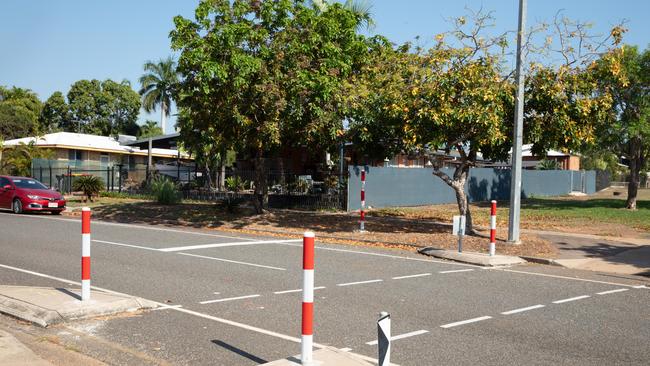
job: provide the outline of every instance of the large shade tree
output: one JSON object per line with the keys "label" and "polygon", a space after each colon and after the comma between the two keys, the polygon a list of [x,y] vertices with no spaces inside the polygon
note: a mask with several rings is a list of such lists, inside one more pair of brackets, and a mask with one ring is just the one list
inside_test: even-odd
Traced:
{"label": "large shade tree", "polygon": [[255,165],[255,208],[262,213],[267,197],[265,158],[277,151],[281,146],[310,145],[314,151],[332,146],[342,131],[342,83],[356,71],[367,49],[366,39],[356,32],[362,17],[336,3],[321,9],[306,1],[283,0],[273,1],[238,0],[200,1],[193,21],[179,16],[174,19],[175,27],[171,34],[173,48],[181,52],[178,69],[182,76],[177,92],[177,101],[185,118],[179,120],[182,137],[198,132],[205,136],[201,139],[188,137],[186,142],[210,140],[223,151],[232,149],[243,156],[249,156]]}
{"label": "large shade tree", "polygon": [[[349,98],[351,129],[347,132],[357,148],[371,157],[382,158],[398,153],[427,154],[433,167],[433,174],[455,191],[460,215],[466,215],[466,232],[473,232],[471,215],[465,190],[470,168],[477,166],[479,156],[486,160],[506,160],[511,146],[515,90],[512,71],[506,67],[505,59],[507,44],[505,35],[489,37],[484,30],[493,22],[491,14],[474,13],[471,23],[462,17],[455,20],[454,31],[436,36],[437,42],[430,50],[414,49],[407,45],[397,48],[384,44],[375,49],[372,60],[349,86]],[[542,152],[550,148],[568,149],[580,146],[586,140],[593,139],[593,124],[604,117],[610,101],[607,95],[596,95],[594,79],[583,63],[544,66],[536,63],[529,68],[527,86],[526,118],[527,142],[534,143],[534,151]],[[449,164],[453,165],[451,172],[441,168]],[[449,161],[450,155],[457,155],[457,160]]]}
{"label": "large shade tree", "polygon": [[160,127],[164,134],[166,131],[166,121],[170,113],[173,100],[173,91],[179,80],[179,76],[176,70],[176,65],[174,59],[170,56],[157,62],[147,61],[144,65],[145,74],[141,76],[139,80],[141,87],[139,93],[142,98],[142,106],[146,112],[153,112],[160,107],[161,114]]}
{"label": "large shade tree", "polygon": [[39,121],[39,117],[42,108],[42,104],[35,93],[28,89],[16,87],[7,88],[0,85],[0,137],[6,140],[36,135],[40,130]]}

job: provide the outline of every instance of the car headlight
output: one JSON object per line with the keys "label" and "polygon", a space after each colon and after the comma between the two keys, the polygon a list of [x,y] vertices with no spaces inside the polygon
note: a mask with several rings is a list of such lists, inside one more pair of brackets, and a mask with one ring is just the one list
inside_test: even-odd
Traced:
{"label": "car headlight", "polygon": [[33,200],[37,200],[41,199],[41,197],[37,195],[27,195],[27,197]]}

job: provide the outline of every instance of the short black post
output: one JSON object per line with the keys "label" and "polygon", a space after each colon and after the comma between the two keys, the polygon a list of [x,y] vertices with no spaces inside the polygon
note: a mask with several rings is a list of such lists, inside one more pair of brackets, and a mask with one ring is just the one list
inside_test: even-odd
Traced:
{"label": "short black post", "polygon": [[43,180],[43,168],[41,165],[39,168],[39,181],[42,182]]}
{"label": "short black post", "polygon": [[114,191],[114,187],[115,171],[115,166],[111,166],[111,192]]}
{"label": "short black post", "polygon": [[122,169],[123,165],[121,164],[119,164],[118,167],[118,192],[120,192],[121,194],[122,188]]}

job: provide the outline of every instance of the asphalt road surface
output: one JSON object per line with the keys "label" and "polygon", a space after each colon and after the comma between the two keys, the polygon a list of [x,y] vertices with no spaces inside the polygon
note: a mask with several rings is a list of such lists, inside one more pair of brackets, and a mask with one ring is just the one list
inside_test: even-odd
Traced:
{"label": "asphalt road surface", "polygon": [[[392,362],[399,365],[536,365],[559,364],[584,365],[650,365],[650,291],[647,279],[600,274],[536,265],[491,269],[435,260],[403,251],[316,243],[314,343],[346,349],[369,358],[376,358],[376,321],[381,310],[392,314]],[[92,221],[92,285],[166,304],[164,308],[132,316],[85,321],[52,330],[62,337],[91,336],[109,346],[99,355],[119,363],[160,363],[202,365],[254,365],[300,353],[302,254],[301,241],[155,226],[148,227]],[[80,220],[46,215],[16,215],[0,212],[0,283],[9,285],[78,286],[80,271]],[[116,350],[131,357],[106,356]]]}

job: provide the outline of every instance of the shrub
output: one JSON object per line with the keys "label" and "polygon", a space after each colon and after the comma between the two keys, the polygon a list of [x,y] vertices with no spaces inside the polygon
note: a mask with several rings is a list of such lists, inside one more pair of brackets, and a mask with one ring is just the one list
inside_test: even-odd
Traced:
{"label": "shrub", "polygon": [[226,198],[222,199],[218,202],[218,206],[219,206],[227,211],[227,212],[232,214],[237,212],[238,211],[240,206],[244,201],[244,199],[240,197],[236,197],[228,196]]}
{"label": "shrub", "polygon": [[159,177],[151,182],[150,189],[152,195],[157,203],[168,205],[176,204],[180,202],[181,198],[177,188],[175,184],[171,181],[163,177]]}
{"label": "shrub", "polygon": [[560,165],[556,160],[544,159],[537,164],[537,169],[540,170],[556,170],[560,169]]}
{"label": "shrub", "polygon": [[236,176],[232,176],[225,179],[225,185],[227,190],[237,192],[244,190],[245,185],[245,181],[240,178],[240,177]]}
{"label": "shrub", "polygon": [[87,199],[92,202],[92,197],[99,194],[100,191],[104,190],[104,183],[99,177],[91,175],[84,175],[86,176],[81,176],[75,179],[72,187],[74,191],[82,191],[85,197],[84,201]]}
{"label": "shrub", "polygon": [[107,191],[102,191],[104,192],[100,192],[99,196],[101,197],[112,198],[116,198],[137,199],[146,199],[151,198],[147,195],[143,194],[137,194],[125,192]]}

